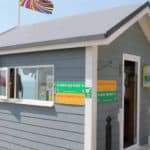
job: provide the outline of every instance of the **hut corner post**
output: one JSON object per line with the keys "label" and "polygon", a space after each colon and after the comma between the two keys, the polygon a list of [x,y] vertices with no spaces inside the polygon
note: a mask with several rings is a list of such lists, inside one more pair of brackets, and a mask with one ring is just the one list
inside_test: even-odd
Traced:
{"label": "hut corner post", "polygon": [[85,103],[85,121],[84,138],[84,150],[96,150],[97,148],[97,75],[98,57],[98,46],[88,46],[90,47],[86,47],[85,52],[85,84],[87,88],[91,88],[92,92],[91,97],[86,98]]}

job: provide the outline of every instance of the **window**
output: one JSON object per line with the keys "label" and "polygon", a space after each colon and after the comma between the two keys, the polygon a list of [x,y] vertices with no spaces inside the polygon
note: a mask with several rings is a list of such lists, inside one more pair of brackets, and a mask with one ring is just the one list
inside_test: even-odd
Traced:
{"label": "window", "polygon": [[[6,70],[2,69],[0,71],[0,99],[2,95],[4,99],[5,98],[9,97],[12,101],[15,100],[25,103],[24,102],[30,103],[31,102],[35,104],[36,103],[42,104],[44,101],[46,105],[49,102],[53,102],[54,100],[54,66],[52,65],[48,65],[46,66],[37,66],[29,67],[31,66],[25,67],[18,67],[10,68]],[[5,86],[7,85],[7,79],[9,83],[9,86]],[[9,70],[8,77],[7,76],[7,70]],[[7,93],[8,90],[8,95]]]}
{"label": "window", "polygon": [[0,69],[0,98],[7,98],[7,88],[8,84],[7,79],[7,71],[8,73],[7,68],[2,68],[4,69]]}

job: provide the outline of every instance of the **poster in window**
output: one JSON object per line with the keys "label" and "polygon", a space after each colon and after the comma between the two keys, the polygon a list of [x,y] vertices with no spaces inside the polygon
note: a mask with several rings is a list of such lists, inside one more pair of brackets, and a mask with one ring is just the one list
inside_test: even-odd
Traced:
{"label": "poster in window", "polygon": [[53,96],[54,94],[53,95],[54,91],[54,80],[53,76],[49,75],[47,77],[47,83],[46,81],[47,85],[47,91],[46,89],[47,93],[47,99],[50,101],[54,100]]}
{"label": "poster in window", "polygon": [[40,96],[39,99],[42,100],[48,100],[46,94],[47,96],[46,91],[46,85],[47,84],[43,83],[40,85],[39,96]]}

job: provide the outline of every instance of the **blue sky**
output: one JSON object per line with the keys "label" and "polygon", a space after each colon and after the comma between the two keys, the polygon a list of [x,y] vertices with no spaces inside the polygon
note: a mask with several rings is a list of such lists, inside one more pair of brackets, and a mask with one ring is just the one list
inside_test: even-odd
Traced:
{"label": "blue sky", "polygon": [[[25,8],[21,8],[21,25],[23,25],[35,23],[49,20],[66,16],[69,16],[82,13],[93,11],[100,9],[103,9],[118,6],[122,5],[126,5],[141,2],[146,2],[146,0],[52,0],[53,4],[54,4],[55,8],[52,15],[48,15],[39,13]],[[18,11],[18,1],[20,0],[1,0],[0,3],[1,8],[0,11],[0,16],[1,20],[0,25],[0,32],[6,31],[7,30],[17,25]]]}

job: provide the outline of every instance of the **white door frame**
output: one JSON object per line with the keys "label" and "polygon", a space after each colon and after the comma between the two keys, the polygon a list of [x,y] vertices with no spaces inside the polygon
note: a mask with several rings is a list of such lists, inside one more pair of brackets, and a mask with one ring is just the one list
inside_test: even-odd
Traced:
{"label": "white door frame", "polygon": [[[122,65],[122,107],[121,112],[120,129],[121,129],[120,132],[120,150],[134,150],[134,149],[139,147],[139,133],[140,125],[139,127],[140,119],[140,89],[141,73],[140,67],[141,65],[141,60],[140,56],[133,55],[127,54],[123,54]],[[124,149],[124,96],[125,92],[124,94],[125,89],[124,84],[125,77],[124,72],[125,67],[124,66],[124,62],[127,61],[131,61],[136,63],[137,65],[137,142],[136,144]]]}

